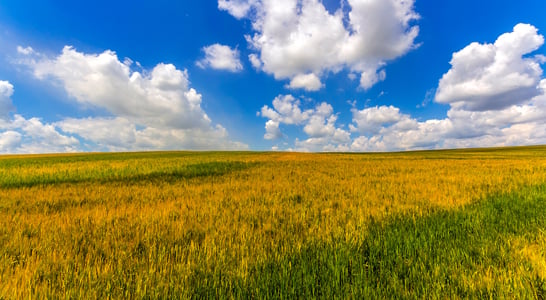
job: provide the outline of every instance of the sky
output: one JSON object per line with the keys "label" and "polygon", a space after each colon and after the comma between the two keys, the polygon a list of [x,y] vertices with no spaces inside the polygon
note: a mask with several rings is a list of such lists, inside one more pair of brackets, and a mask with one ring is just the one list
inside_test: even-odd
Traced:
{"label": "sky", "polygon": [[539,0],[434,1],[430,0],[320,0],[89,1],[19,0],[0,2],[0,153],[29,153],[164,150],[344,151],[366,152],[546,144],[546,81],[543,70],[546,60],[544,43],[546,2]]}

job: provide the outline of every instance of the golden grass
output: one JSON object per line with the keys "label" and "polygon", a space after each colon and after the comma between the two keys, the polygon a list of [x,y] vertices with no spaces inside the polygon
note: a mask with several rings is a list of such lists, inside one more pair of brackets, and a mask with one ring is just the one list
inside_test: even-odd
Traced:
{"label": "golden grass", "polygon": [[[246,279],[252,266],[296,252],[313,242],[328,242],[339,239],[355,244],[362,240],[372,219],[376,221],[393,214],[406,213],[419,217],[436,210],[454,210],[493,194],[507,194],[527,186],[540,185],[546,183],[546,147],[487,151],[424,152],[385,154],[223,153],[151,153],[108,156],[104,154],[37,156],[9,156],[0,158],[0,228],[3,255],[0,259],[0,297],[21,298],[41,295],[103,297],[106,290],[94,292],[89,287],[101,287],[103,282],[115,282],[120,274],[137,277],[126,279],[128,296],[143,295],[159,285],[188,284],[195,272],[223,272],[227,275]],[[194,164],[209,162],[248,162],[248,167],[212,176],[161,177]],[[543,239],[533,244],[514,245],[514,251],[534,265],[544,281],[545,274]],[[482,285],[489,287],[497,281],[484,270]],[[123,292],[114,284],[109,295],[123,296]]]}

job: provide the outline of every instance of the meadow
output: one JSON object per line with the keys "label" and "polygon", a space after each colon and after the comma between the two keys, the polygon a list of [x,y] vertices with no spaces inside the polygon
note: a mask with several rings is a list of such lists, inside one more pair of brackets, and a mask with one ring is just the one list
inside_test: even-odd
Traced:
{"label": "meadow", "polygon": [[546,146],[388,153],[350,154],[346,153],[164,152],[0,156],[0,299],[45,298],[302,298],[498,298],[543,299],[546,295]]}

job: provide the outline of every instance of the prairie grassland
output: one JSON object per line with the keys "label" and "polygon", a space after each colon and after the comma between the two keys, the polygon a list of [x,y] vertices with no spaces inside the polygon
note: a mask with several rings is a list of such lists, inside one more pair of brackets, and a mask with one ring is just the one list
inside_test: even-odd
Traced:
{"label": "prairie grassland", "polygon": [[494,297],[540,298],[546,296],[546,147],[519,147],[513,148],[366,154],[320,154],[221,152],[168,152],[11,156],[0,156],[0,298],[198,298],[207,297],[226,298],[407,297],[411,298]]}

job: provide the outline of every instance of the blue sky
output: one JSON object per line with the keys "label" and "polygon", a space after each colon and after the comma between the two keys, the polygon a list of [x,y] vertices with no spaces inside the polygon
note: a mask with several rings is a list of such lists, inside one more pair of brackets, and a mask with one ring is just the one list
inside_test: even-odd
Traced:
{"label": "blue sky", "polygon": [[183,149],[219,149],[326,151],[379,151],[540,144],[546,144],[546,84],[543,67],[546,61],[544,41],[546,3],[542,1],[509,1],[329,0],[107,1],[20,1],[0,1],[0,153],[22,153]]}

